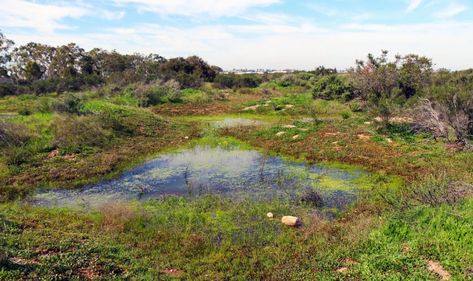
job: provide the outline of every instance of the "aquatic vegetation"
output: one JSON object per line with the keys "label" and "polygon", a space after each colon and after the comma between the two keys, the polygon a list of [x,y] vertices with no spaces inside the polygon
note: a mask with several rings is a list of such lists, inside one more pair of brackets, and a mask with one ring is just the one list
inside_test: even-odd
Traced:
{"label": "aquatic vegetation", "polygon": [[160,155],[156,158],[136,168],[129,170],[116,179],[102,182],[92,186],[87,186],[79,190],[53,190],[41,192],[32,197],[33,202],[38,205],[66,206],[71,205],[81,205],[84,201],[90,206],[101,204],[108,200],[120,201],[149,199],[172,195],[189,196],[193,197],[209,194],[219,194],[236,199],[249,198],[260,200],[268,200],[276,198],[296,202],[303,192],[309,188],[319,194],[324,207],[333,208],[340,208],[356,199],[357,188],[356,181],[362,173],[319,166],[312,166],[301,163],[287,161],[281,158],[274,156],[265,155],[255,150],[244,149],[233,140],[217,138],[212,141],[201,140],[206,146],[199,145]]}

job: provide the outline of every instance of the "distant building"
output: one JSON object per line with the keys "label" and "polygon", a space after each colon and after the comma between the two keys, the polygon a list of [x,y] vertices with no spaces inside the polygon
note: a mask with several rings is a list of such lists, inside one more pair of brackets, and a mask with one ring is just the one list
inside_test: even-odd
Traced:
{"label": "distant building", "polygon": [[239,75],[246,74],[263,74],[267,73],[272,74],[282,74],[295,72],[296,70],[287,69],[283,70],[265,69],[255,69],[257,70],[249,69],[234,69],[230,71],[225,71],[222,73],[231,74],[235,74]]}

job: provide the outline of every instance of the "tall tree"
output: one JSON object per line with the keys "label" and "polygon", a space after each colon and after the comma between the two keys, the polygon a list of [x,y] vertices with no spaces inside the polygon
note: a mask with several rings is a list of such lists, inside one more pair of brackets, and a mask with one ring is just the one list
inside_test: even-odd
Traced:
{"label": "tall tree", "polygon": [[31,42],[27,44],[16,48],[15,48],[12,54],[13,61],[11,71],[12,71],[12,75],[16,80],[43,79],[48,78],[48,70],[50,66],[55,53],[55,48],[47,45]]}
{"label": "tall tree", "polygon": [[3,33],[0,30],[0,77],[6,77],[9,75],[8,70],[8,65],[11,60],[11,55],[10,51],[14,43],[13,41],[5,37]]}

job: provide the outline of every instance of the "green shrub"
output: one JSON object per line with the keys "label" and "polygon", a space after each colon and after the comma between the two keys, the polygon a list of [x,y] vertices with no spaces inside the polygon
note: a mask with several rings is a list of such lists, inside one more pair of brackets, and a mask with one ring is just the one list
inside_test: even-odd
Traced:
{"label": "green shrub", "polygon": [[179,83],[171,81],[172,82],[168,81],[164,86],[159,83],[151,84],[138,84],[134,91],[135,95],[139,101],[140,106],[145,107],[153,106],[167,102],[181,102],[182,94],[179,88]]}
{"label": "green shrub", "polygon": [[119,134],[122,134],[134,136],[140,135],[149,136],[154,136],[159,133],[159,130],[165,126],[167,122],[158,116],[147,110],[125,106],[121,106],[106,102],[100,101],[91,101],[86,104],[85,107],[86,112],[97,115],[101,121],[104,128],[110,129]]}
{"label": "green shrub", "polygon": [[8,165],[15,165],[17,166],[26,163],[30,162],[32,157],[34,156],[35,152],[32,148],[33,147],[28,146],[24,145],[26,146],[12,146],[7,149],[2,149],[2,153],[5,158],[5,163]]}
{"label": "green shrub", "polygon": [[4,122],[0,122],[0,148],[6,148],[14,146],[21,146],[27,143],[32,137],[31,133],[27,127],[23,125]]}
{"label": "green shrub", "polygon": [[30,109],[26,107],[22,107],[18,112],[19,115],[26,116],[31,115],[33,113]]}
{"label": "green shrub", "polygon": [[345,120],[350,118],[351,116],[350,112],[344,111],[345,112],[341,112],[341,117]]}
{"label": "green shrub", "polygon": [[80,96],[76,94],[71,94],[69,93],[64,95],[62,99],[57,101],[56,102],[53,106],[54,110],[58,112],[65,113],[78,114],[82,114],[84,110],[83,111],[84,104],[83,97]]}
{"label": "green shrub", "polygon": [[215,85],[220,88],[229,88],[227,89],[236,88],[255,88],[259,86],[263,82],[261,77],[253,74],[245,74],[241,75],[233,74],[218,74],[214,81]]}
{"label": "green shrub", "polygon": [[67,152],[72,152],[79,153],[90,147],[102,147],[108,143],[112,136],[111,132],[103,128],[102,124],[98,118],[94,116],[81,116],[75,117],[57,118],[52,125],[52,129],[54,136],[54,145]]}
{"label": "green shrub", "polygon": [[182,98],[183,102],[187,103],[196,104],[204,104],[210,102],[212,99],[208,93],[201,90],[193,89],[186,89],[184,90],[183,91],[183,96]]}
{"label": "green shrub", "polygon": [[346,101],[352,99],[353,93],[351,86],[343,79],[336,75],[331,75],[329,76],[325,76],[319,79],[315,84],[313,90],[313,98],[316,99],[334,100],[334,99],[338,100],[342,100]]}

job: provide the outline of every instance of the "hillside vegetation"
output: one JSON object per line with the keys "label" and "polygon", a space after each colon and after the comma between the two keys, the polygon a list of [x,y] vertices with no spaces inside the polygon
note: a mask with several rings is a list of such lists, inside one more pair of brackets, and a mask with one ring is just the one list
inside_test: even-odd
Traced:
{"label": "hillside vegetation", "polygon": [[[314,70],[280,74],[230,74],[196,57],[166,59],[158,55],[127,55],[96,49],[87,52],[74,44],[56,47],[33,43],[18,47],[0,33],[0,234],[0,280],[346,280],[471,280],[473,276],[473,158],[471,140],[473,132],[473,70],[458,71],[434,70],[430,59],[416,55],[395,56],[392,60],[384,50],[379,57],[370,55],[345,72],[319,67]],[[315,207],[318,199],[314,193],[300,201],[277,199],[267,200],[235,199],[213,194],[201,196],[168,196],[143,201],[107,202],[97,208],[41,207],[30,203],[37,190],[79,189],[106,179],[111,179],[161,153],[197,144],[209,146],[253,148],[264,153],[306,163],[364,171],[357,200],[344,209],[325,212]],[[213,127],[209,123],[226,118],[242,118],[259,121],[265,125]],[[281,225],[282,215],[296,215],[303,223],[298,229]],[[338,182],[325,182],[327,186],[341,189]],[[268,211],[274,213],[274,220],[267,217]]]}

